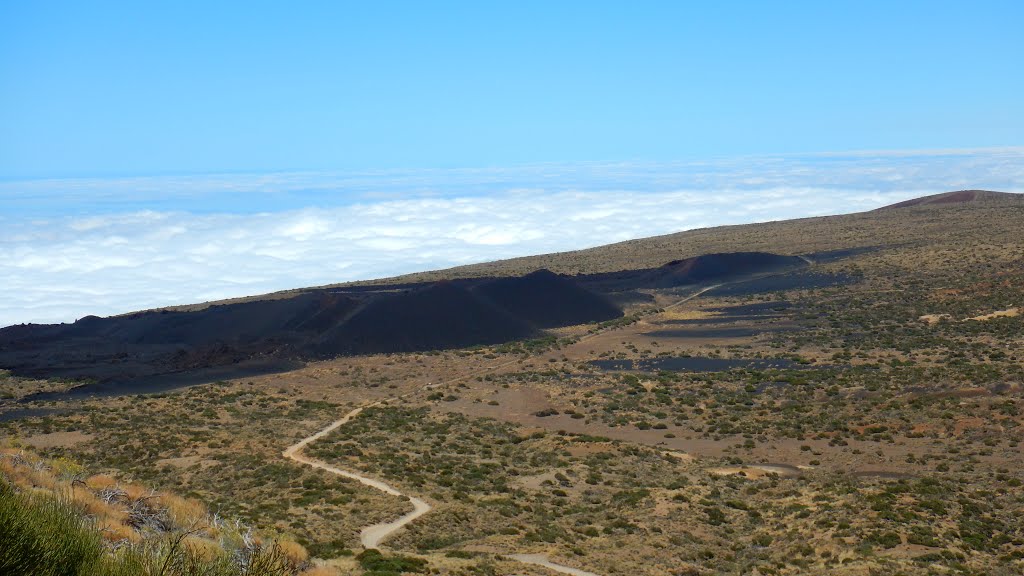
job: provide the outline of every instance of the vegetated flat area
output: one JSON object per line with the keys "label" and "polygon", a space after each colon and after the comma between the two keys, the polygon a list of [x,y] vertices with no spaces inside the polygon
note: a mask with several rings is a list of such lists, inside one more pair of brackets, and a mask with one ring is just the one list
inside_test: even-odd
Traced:
{"label": "vegetated flat area", "polygon": [[[535,554],[597,574],[1020,574],[1024,568],[1024,316],[1007,312],[1024,305],[1024,201],[976,194],[967,201],[931,202],[861,214],[693,231],[578,252],[534,257],[403,278],[395,284],[448,282],[482,300],[476,284],[456,278],[511,278],[544,269],[622,307],[622,312],[598,321],[540,327],[508,303],[502,309],[535,329],[525,338],[458,348],[307,358],[293,371],[254,375],[152,395],[69,400],[52,394],[68,382],[7,374],[0,383],[9,408],[58,411],[0,422],[0,434],[19,438],[50,457],[67,456],[99,471],[173,491],[262,528],[292,535],[316,557],[329,560],[342,573],[363,573],[346,555],[358,550],[360,529],[410,511],[408,501],[280,457],[281,451],[360,405],[381,401],[305,449],[311,457],[382,480],[435,507],[385,542],[386,552],[421,558],[441,574],[551,574],[545,568],[515,563],[506,554]],[[697,256],[739,252],[799,256],[810,260],[737,275],[721,269],[693,282],[656,283]]]}

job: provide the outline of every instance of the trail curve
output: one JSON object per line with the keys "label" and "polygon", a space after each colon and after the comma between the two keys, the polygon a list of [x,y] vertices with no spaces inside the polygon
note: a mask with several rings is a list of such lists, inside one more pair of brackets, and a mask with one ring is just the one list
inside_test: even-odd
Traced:
{"label": "trail curve", "polygon": [[[365,549],[377,549],[383,541],[408,524],[432,510],[432,506],[422,499],[405,494],[385,482],[354,472],[335,467],[317,459],[306,456],[303,451],[308,445],[325,436],[347,423],[368,408],[382,405],[385,401],[375,401],[355,408],[319,431],[301,440],[284,450],[282,454],[287,459],[354,480],[390,495],[408,499],[413,506],[414,510],[393,521],[375,524],[364,528],[360,535],[360,542]],[[544,554],[510,554],[503,557],[517,562],[544,567],[554,571],[572,576],[600,576],[595,573],[552,562]],[[665,308],[670,309],[688,302],[721,285],[717,284],[702,289],[680,300]],[[422,388],[427,389],[455,383],[478,374],[472,372],[435,385],[429,384]],[[517,358],[494,366],[482,372],[489,373],[519,361]],[[417,390],[398,396],[400,398],[414,394]]]}
{"label": "trail curve", "polygon": [[341,469],[302,454],[303,449],[310,443],[327,435],[360,414],[363,410],[380,404],[380,402],[375,402],[354,409],[338,420],[316,433],[287,448],[283,453],[284,457],[334,474],[355,480],[363,484],[393,496],[407,498],[415,509],[393,521],[371,525],[361,531],[360,540],[363,547],[367,549],[378,548],[381,542],[403,527],[431,510],[432,506],[421,499],[404,494],[387,483],[353,472]]}

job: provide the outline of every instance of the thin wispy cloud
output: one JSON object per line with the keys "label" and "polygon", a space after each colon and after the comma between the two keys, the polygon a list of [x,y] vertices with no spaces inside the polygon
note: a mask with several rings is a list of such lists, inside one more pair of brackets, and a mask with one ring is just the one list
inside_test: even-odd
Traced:
{"label": "thin wispy cloud", "polygon": [[[516,256],[574,249],[694,228],[866,210],[916,196],[967,187],[1024,191],[1024,150],[1005,149],[934,154],[848,155],[830,159],[767,157],[706,163],[547,165],[506,169],[388,173],[345,177],[332,174],[292,174],[0,183],[0,200],[6,208],[0,221],[0,324],[71,321],[87,314],[107,315],[152,307],[211,300],[305,286],[377,277]],[[81,196],[55,216],[42,215],[32,200],[59,193]],[[90,202],[99,194],[106,202]]]}

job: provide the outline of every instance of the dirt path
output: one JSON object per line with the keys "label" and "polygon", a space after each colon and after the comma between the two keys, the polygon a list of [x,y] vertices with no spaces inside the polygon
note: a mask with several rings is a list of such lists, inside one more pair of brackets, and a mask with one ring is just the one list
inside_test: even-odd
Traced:
{"label": "dirt path", "polygon": [[[375,401],[356,408],[318,432],[301,440],[284,451],[282,456],[296,462],[314,467],[336,475],[352,479],[390,495],[408,499],[415,509],[391,522],[381,523],[366,527],[361,531],[360,540],[364,549],[377,549],[383,541],[408,524],[432,510],[432,506],[423,500],[403,493],[387,483],[350,471],[338,468],[303,454],[304,448],[347,423],[367,408],[383,405],[384,401]],[[525,564],[541,566],[557,572],[574,576],[600,576],[595,573],[555,563],[542,554],[512,554],[504,557]],[[722,284],[707,287],[682,299],[666,308],[670,309],[688,302]],[[439,384],[429,384],[422,389],[427,389],[453,384],[468,378],[483,374],[479,373],[469,373]],[[491,367],[481,373],[485,374],[521,361],[516,359]],[[397,397],[404,398],[421,390],[417,389]],[[580,339],[594,336],[592,334]]]}
{"label": "dirt path", "polygon": [[[353,409],[344,416],[318,432],[296,443],[282,453],[285,458],[354,480],[393,496],[407,498],[415,509],[391,522],[375,524],[364,528],[360,535],[361,544],[366,549],[377,549],[383,541],[408,524],[432,510],[432,506],[419,498],[404,494],[387,483],[354,472],[341,469],[302,454],[302,450],[310,443],[321,438],[345,424],[358,415],[365,409],[383,404],[379,401]],[[505,557],[518,562],[542,566],[558,572],[575,576],[600,576],[594,573],[551,562],[546,556],[538,554],[513,554]]]}
{"label": "dirt path", "polygon": [[323,462],[304,455],[302,451],[308,444],[330,433],[361,413],[364,409],[381,404],[379,401],[354,409],[341,418],[320,431],[300,441],[283,452],[284,457],[337,475],[352,479],[393,496],[407,498],[415,509],[393,521],[369,526],[362,530],[360,538],[363,547],[368,549],[377,548],[382,541],[404,526],[430,511],[432,507],[421,499],[403,494],[395,488],[381,481],[364,476],[360,474],[331,466]]}
{"label": "dirt path", "polygon": [[697,292],[682,299],[666,307],[665,306],[665,310],[669,310],[686,303],[700,296],[709,291],[719,287],[724,284],[715,284],[702,289]]}

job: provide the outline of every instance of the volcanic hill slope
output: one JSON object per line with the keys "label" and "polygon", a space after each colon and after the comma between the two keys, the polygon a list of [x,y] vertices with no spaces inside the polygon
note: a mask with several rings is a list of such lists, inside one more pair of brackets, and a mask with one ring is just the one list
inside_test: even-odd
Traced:
{"label": "volcanic hill slope", "polygon": [[[532,559],[603,576],[956,574],[998,576],[1024,574],[1024,203],[1020,195],[952,194],[953,201],[919,203],[865,213],[690,231],[567,253],[551,254],[378,280],[50,326],[12,326],[0,332],[0,376],[0,436],[114,476],[185,494],[230,517],[293,538],[307,548],[320,576],[427,573],[443,576],[552,576],[548,568],[514,559]],[[77,374],[103,379],[111,394],[95,399],[75,392],[62,377]],[[363,530],[386,527],[425,505],[430,509],[364,551]],[[174,392],[132,396],[153,383],[177,380]],[[106,531],[111,550],[125,546],[117,531]],[[353,476],[385,483],[392,492],[354,481]]]}
{"label": "volcanic hill slope", "polygon": [[621,317],[623,312],[605,296],[648,289],[674,288],[804,266],[801,258],[762,253],[714,254],[670,263],[652,270],[627,271],[610,275],[563,276],[542,269],[523,276],[429,282],[404,285],[315,290],[286,297],[214,305],[195,310],[161,310],[104,318],[89,316],[69,325],[13,326],[0,331],[0,367],[22,376],[71,378],[132,385],[158,376],[161,390],[176,377],[183,385],[218,380],[237,372],[236,376],[294,369],[297,362],[351,355],[439,350],[494,344],[541,336],[544,329],[606,321]]}
{"label": "volcanic hill slope", "polygon": [[[0,367],[27,376],[89,379],[104,382],[129,382],[160,375],[195,383],[237,375],[294,369],[297,362],[340,355],[435,350],[496,343],[541,335],[544,329],[621,317],[620,306],[648,300],[646,292],[801,269],[807,262],[882,246],[927,242],[940,235],[974,234],[973,221],[984,219],[991,235],[1003,238],[1008,232],[1006,224],[1024,209],[1024,195],[975,190],[966,190],[928,196],[865,213],[689,231],[574,252],[528,257],[380,280],[306,289],[200,305],[177,307],[105,318],[86,317],[73,324],[14,326],[0,330]],[[451,280],[448,288],[433,290],[434,284]]]}
{"label": "volcanic hill slope", "polygon": [[525,320],[481,298],[466,288],[447,281],[441,282],[397,294],[386,294],[369,301],[347,321],[329,330],[318,343],[318,351],[325,356],[344,354],[363,354],[416,351],[466,347],[475,345],[499,343],[532,336],[537,330]]}
{"label": "volcanic hill slope", "polygon": [[955,204],[977,202],[1021,202],[1021,195],[1016,194],[983,190],[960,190],[921,197],[897,203],[880,208],[877,210],[887,210],[917,206],[925,206],[937,204]]}

